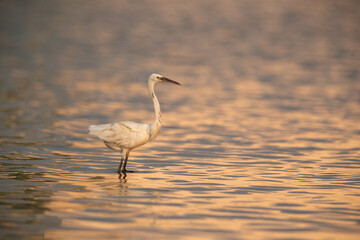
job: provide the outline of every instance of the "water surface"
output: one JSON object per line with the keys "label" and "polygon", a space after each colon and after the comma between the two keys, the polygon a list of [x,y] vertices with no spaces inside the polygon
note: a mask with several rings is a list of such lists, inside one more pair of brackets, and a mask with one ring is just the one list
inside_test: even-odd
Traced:
{"label": "water surface", "polygon": [[[359,18],[358,1],[174,1],[1,1],[0,6],[0,210],[0,239],[357,239],[360,232],[359,163],[360,143]],[[99,140],[86,134],[88,125],[124,120],[152,123],[153,107],[147,91],[147,76],[153,72],[158,72],[184,85],[158,85],[156,90],[163,112],[163,127],[156,141],[131,152],[128,169],[134,171],[120,177],[116,172],[120,154],[106,148]]]}

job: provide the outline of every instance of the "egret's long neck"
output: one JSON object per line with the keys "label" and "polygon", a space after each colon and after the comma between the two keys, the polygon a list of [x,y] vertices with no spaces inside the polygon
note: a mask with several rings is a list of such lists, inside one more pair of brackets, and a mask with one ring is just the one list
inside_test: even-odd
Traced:
{"label": "egret's long neck", "polygon": [[151,140],[155,139],[159,132],[161,127],[161,111],[159,102],[154,92],[154,88],[155,82],[153,81],[149,81],[148,84],[149,91],[151,98],[152,96],[153,101],[155,114],[155,118],[152,124],[151,123],[150,132],[151,135],[150,140]]}

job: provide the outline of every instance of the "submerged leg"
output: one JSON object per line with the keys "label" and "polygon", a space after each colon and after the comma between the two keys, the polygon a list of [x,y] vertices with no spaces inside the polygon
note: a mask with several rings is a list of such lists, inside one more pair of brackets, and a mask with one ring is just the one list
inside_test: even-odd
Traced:
{"label": "submerged leg", "polygon": [[126,172],[126,167],[128,159],[130,152],[130,150],[125,150],[124,153],[125,151],[124,157],[125,155],[124,160],[125,160],[124,163],[123,167],[122,172]]}

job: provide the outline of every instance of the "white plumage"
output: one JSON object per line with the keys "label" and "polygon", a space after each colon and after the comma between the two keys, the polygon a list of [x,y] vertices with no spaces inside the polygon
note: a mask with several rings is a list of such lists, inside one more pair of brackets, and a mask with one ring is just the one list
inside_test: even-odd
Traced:
{"label": "white plumage", "polygon": [[156,138],[161,127],[161,114],[160,105],[154,91],[155,84],[159,82],[170,82],[179,85],[181,84],[155,73],[150,75],[148,82],[149,93],[153,100],[155,112],[155,118],[152,124],[144,124],[128,121],[123,121],[112,123],[97,125],[91,125],[88,129],[90,135],[94,135],[103,140],[106,146],[110,148],[121,152],[121,158],[117,173],[126,172],[126,166],[129,154],[131,150],[140,146]]}

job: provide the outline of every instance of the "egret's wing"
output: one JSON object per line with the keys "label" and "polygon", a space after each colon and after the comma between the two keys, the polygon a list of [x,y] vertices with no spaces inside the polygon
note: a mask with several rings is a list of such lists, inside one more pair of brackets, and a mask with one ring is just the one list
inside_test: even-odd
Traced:
{"label": "egret's wing", "polygon": [[98,125],[93,125],[89,127],[89,134],[94,135],[98,137],[106,142],[115,143],[121,146],[126,147],[130,147],[146,140],[150,137],[149,130],[149,124],[142,124],[129,121],[121,121],[123,122],[118,122],[106,124]]}
{"label": "egret's wing", "polygon": [[113,124],[111,123],[107,124],[95,125],[91,125],[88,129],[90,135],[92,135],[96,136],[101,139],[105,141],[108,141],[114,138],[116,133],[113,127]]}
{"label": "egret's wing", "polygon": [[138,133],[142,133],[146,132],[149,133],[149,124],[143,124],[130,121],[121,121],[113,124],[118,124],[122,127],[121,128],[125,127],[128,130],[134,134]]}

